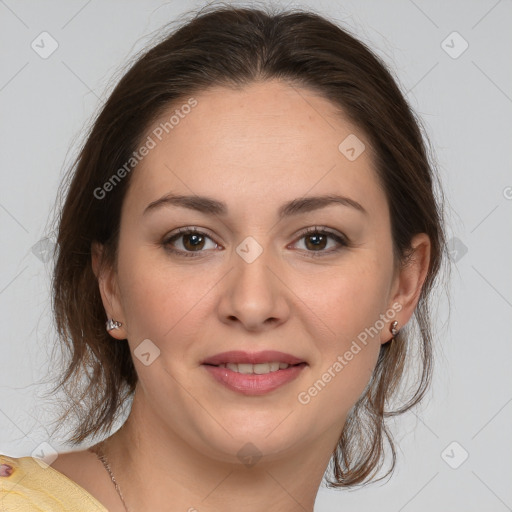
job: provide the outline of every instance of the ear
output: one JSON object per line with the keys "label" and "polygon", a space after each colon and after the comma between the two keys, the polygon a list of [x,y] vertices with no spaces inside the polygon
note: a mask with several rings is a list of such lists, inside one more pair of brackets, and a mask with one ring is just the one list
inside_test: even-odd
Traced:
{"label": "ear", "polygon": [[119,289],[117,282],[117,277],[113,269],[102,263],[104,246],[97,242],[92,242],[91,247],[92,269],[98,281],[99,288],[104,308],[108,319],[112,318],[117,321],[122,323],[121,327],[109,331],[109,334],[116,339],[123,340],[127,338],[126,322],[121,304]]}
{"label": "ear", "polygon": [[411,242],[411,254],[408,260],[405,264],[398,272],[394,279],[390,301],[387,308],[397,312],[393,319],[389,321],[389,325],[381,331],[381,343],[387,343],[392,337],[390,330],[392,321],[398,321],[397,329],[401,329],[409,321],[415,311],[424,282],[427,275],[430,262],[431,243],[430,239],[426,233],[421,233],[414,236]]}

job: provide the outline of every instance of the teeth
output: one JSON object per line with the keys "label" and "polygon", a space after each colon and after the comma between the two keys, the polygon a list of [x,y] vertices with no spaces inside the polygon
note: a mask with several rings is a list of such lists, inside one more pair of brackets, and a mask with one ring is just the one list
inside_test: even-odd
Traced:
{"label": "teeth", "polygon": [[246,364],[224,363],[217,366],[227,368],[233,371],[244,374],[264,374],[277,371],[281,369],[287,369],[290,365],[286,363],[274,362],[268,362],[270,363],[250,364]]}

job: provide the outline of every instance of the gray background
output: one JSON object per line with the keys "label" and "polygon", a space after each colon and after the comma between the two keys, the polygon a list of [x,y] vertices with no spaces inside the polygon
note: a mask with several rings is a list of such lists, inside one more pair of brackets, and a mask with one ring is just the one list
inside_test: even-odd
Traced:
{"label": "gray background", "polygon": [[[345,510],[370,511],[500,511],[512,510],[512,387],[511,364],[512,272],[510,263],[512,214],[511,131],[512,95],[512,4],[511,0],[451,1],[331,1],[274,3],[283,6],[312,8],[347,26],[378,53],[396,73],[402,90],[422,119],[434,148],[448,202],[448,232],[455,264],[450,285],[450,310],[445,295],[440,293],[436,332],[436,366],[433,386],[423,406],[399,418],[392,425],[398,445],[398,466],[391,480],[350,491],[319,490],[316,512]],[[0,1],[0,109],[1,178],[0,199],[0,263],[0,310],[2,330],[0,345],[0,452],[14,456],[28,455],[43,441],[63,452],[68,447],[57,437],[51,438],[47,427],[52,417],[51,403],[41,399],[53,341],[49,296],[49,267],[41,243],[62,174],[74,156],[85,127],[107,96],[127,59],[151,40],[156,29],[204,2],[118,1]],[[55,52],[43,59],[39,53],[50,50],[52,41],[41,32],[46,31],[59,44]]]}

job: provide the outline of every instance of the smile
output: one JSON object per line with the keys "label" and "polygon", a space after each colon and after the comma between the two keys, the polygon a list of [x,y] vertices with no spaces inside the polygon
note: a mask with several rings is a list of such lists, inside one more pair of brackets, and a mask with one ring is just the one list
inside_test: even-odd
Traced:
{"label": "smile", "polygon": [[214,380],[218,383],[231,390],[244,395],[262,395],[278,389],[296,379],[308,365],[304,362],[291,365],[287,363],[270,362],[266,363],[251,364],[245,363],[225,363],[217,365],[205,364],[202,365]]}
{"label": "smile", "polygon": [[215,366],[225,368],[227,368],[232,371],[243,374],[257,374],[259,375],[274,372],[288,368],[290,365],[286,363],[279,362],[275,362],[263,363],[256,364],[232,363],[223,363]]}

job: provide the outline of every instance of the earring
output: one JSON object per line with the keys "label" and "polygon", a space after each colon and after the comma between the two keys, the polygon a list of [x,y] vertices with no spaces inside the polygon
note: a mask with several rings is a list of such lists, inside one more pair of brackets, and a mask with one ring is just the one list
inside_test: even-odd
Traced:
{"label": "earring", "polygon": [[114,320],[115,319],[109,319],[106,323],[106,330],[109,331],[116,329],[117,329],[122,326],[122,323]]}
{"label": "earring", "polygon": [[397,329],[398,323],[398,321],[393,321],[390,327],[390,331],[394,337],[399,333],[399,329]]}

